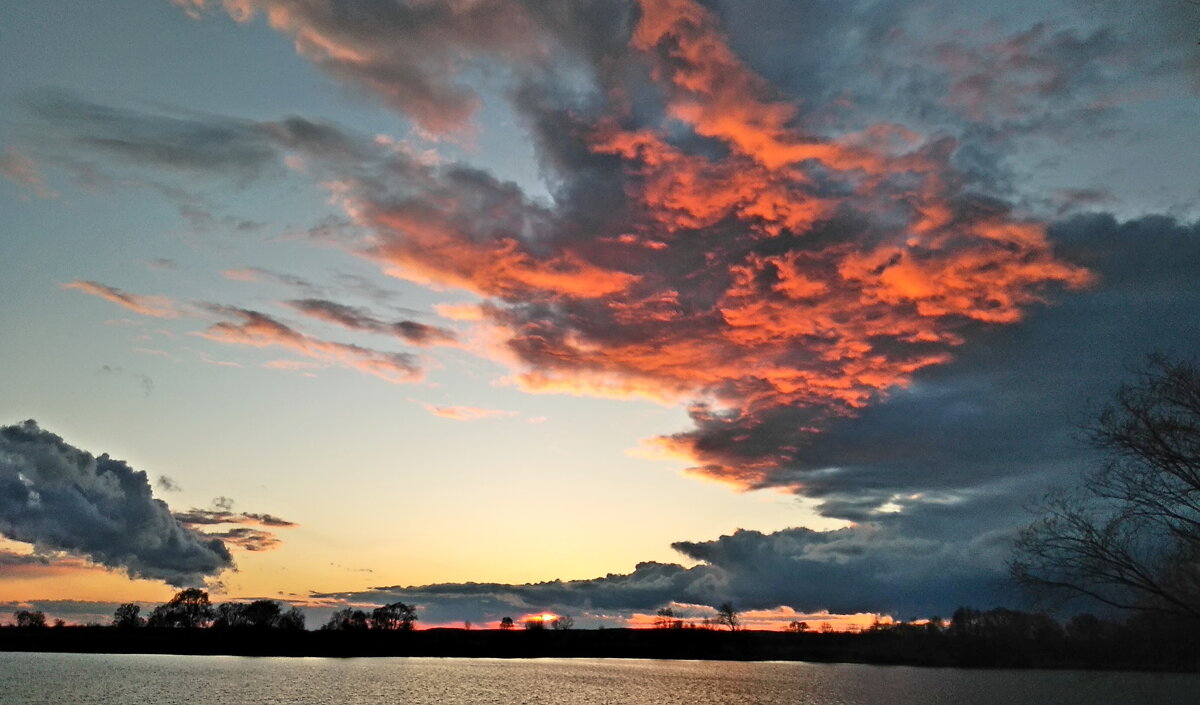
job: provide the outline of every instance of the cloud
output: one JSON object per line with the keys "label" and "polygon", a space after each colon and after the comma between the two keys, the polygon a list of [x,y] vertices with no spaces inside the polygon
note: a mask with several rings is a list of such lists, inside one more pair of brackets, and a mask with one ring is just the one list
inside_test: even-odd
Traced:
{"label": "cloud", "polygon": [[222,542],[188,529],[173,517],[164,502],[154,499],[146,474],[106,455],[96,456],[67,444],[63,439],[38,427],[34,420],[0,428],[0,534],[48,550],[64,551],[84,557],[98,564],[127,572],[131,576],[162,580],[173,585],[193,585],[232,567],[232,557]]}
{"label": "cloud", "polygon": [[[129,373],[138,383],[142,390],[144,395],[148,397],[153,393],[155,387],[153,379],[143,373]],[[96,374],[101,375],[121,376],[126,374],[126,370],[121,367],[116,367],[109,365],[103,365],[97,369]]]}
{"label": "cloud", "polygon": [[174,302],[167,297],[159,296],[146,296],[129,293],[117,288],[108,286],[91,281],[77,281],[62,285],[63,288],[77,290],[109,301],[141,315],[159,318],[178,318],[181,314]]}
{"label": "cloud", "polygon": [[419,402],[423,408],[433,415],[454,420],[467,421],[488,418],[515,416],[518,412],[506,410],[492,409],[470,406],[440,406],[424,402]]}
{"label": "cloud", "polygon": [[173,492],[182,491],[182,486],[167,475],[160,475],[156,482],[156,486],[161,490],[167,492]]}
{"label": "cloud", "polygon": [[300,332],[263,313],[245,309],[211,304],[204,306],[209,312],[234,320],[215,323],[199,334],[204,338],[218,342],[260,348],[277,346],[286,348],[317,360],[355,369],[393,383],[407,383],[421,380],[422,371],[415,357],[407,353],[378,351],[355,345],[339,343],[318,339]]}
{"label": "cloud", "polygon": [[[351,136],[335,125],[293,116],[270,122],[259,122],[229,117],[161,109],[155,112],[102,105],[62,91],[41,93],[28,100],[26,104],[48,133],[74,148],[70,157],[56,159],[74,170],[87,168],[90,178],[100,177],[93,166],[81,167],[75,159],[86,151],[137,166],[194,175],[198,174],[223,178],[235,177],[244,184],[270,172],[281,173],[287,157],[293,153],[330,162],[356,163],[370,158],[372,141]],[[199,230],[208,230],[218,226],[241,231],[260,229],[262,223],[234,217],[216,215],[201,199],[186,190],[153,182],[147,183],[175,203],[181,214]]]}
{"label": "cloud", "polygon": [[300,312],[315,319],[339,325],[352,330],[393,335],[415,345],[451,344],[457,340],[453,331],[410,320],[387,322],[383,321],[364,309],[322,299],[309,298],[289,301],[288,305]]}
{"label": "cloud", "polygon": [[[1036,100],[1060,116],[1108,91],[1123,52],[1144,66],[1150,54],[1127,54],[1132,35],[1109,27],[1008,26],[933,43],[905,34],[929,17],[898,5],[765,3],[750,9],[717,2],[582,3],[555,15],[534,3],[504,3],[530,55],[479,33],[485,7],[461,12],[359,3],[354,13],[335,13],[326,2],[252,1],[229,7],[242,20],[261,11],[276,28],[299,39],[301,52],[337,75],[378,92],[406,114],[445,109],[439,127],[461,125],[469,72],[447,72],[438,57],[453,47],[470,61],[499,58],[508,72],[507,94],[531,130],[553,199],[532,199],[519,186],[462,164],[422,161],[402,152],[375,153],[328,124],[310,131],[280,122],[259,130],[267,142],[303,151],[347,216],[370,235],[343,244],[377,261],[388,273],[439,288],[462,288],[485,300],[471,309],[497,342],[489,352],[514,369],[513,381],[527,390],[687,401],[693,428],[649,441],[661,454],[687,459],[693,473],[742,488],[775,487],[820,498],[830,515],[852,517],[922,491],[960,493],[1046,472],[1066,472],[1061,456],[1033,468],[921,444],[916,419],[948,417],[931,405],[947,399],[968,409],[987,403],[963,396],[994,390],[995,409],[1017,395],[1013,367],[980,351],[998,340],[1019,341],[1046,321],[1068,326],[1070,315],[1102,315],[1085,303],[1105,297],[1104,264],[1055,238],[1055,231],[1000,197],[1012,191],[996,154],[981,146],[1004,127],[973,116],[971,85],[979,85],[979,105],[995,105],[987,119],[1032,112]],[[313,297],[292,302],[300,311],[355,330],[377,332],[389,324],[364,310]],[[905,60],[916,103],[871,87],[896,75],[870,62],[879,45]],[[381,45],[382,32],[440,38],[446,45],[424,59]],[[753,42],[750,28],[799,27],[810,43]],[[852,90],[853,122],[831,123],[837,90]],[[437,81],[421,101],[405,96],[402,83],[417,74]],[[1013,69],[988,85],[978,84],[979,68],[999,60]],[[914,450],[886,465],[873,457],[890,443]],[[984,433],[982,422],[970,431],[980,447],[1015,452]],[[911,121],[929,133],[877,118],[886,113],[933,116]],[[549,59],[579,70],[555,75],[541,70]],[[1062,427],[1038,431],[1030,437],[1062,440]],[[787,72],[782,58],[795,58],[809,71]],[[852,438],[876,433],[879,441],[855,448]],[[1089,378],[1114,373],[1109,358]],[[461,319],[467,310],[442,307],[445,315]]]}
{"label": "cloud", "polygon": [[38,197],[43,199],[56,198],[59,194],[47,186],[36,162],[27,156],[13,149],[9,148],[0,158],[0,174],[12,181],[33,190]]}
{"label": "cloud", "polygon": [[[1034,312],[1019,326],[997,328],[959,347],[953,362],[920,371],[908,386],[852,416],[829,423],[818,433],[797,428],[795,411],[781,408],[750,423],[696,412],[697,429],[670,440],[703,447],[714,468],[769,466],[777,469],[769,476],[747,476],[751,485],[784,487],[823,500],[822,513],[854,521],[869,520],[877,508],[899,499],[911,512],[938,498],[969,498],[983,491],[1014,497],[1010,521],[1021,521],[1018,497],[1037,497],[1048,483],[1065,482],[1099,460],[1079,438],[1078,428],[1091,421],[1139,359],[1156,350],[1176,356],[1191,356],[1200,340],[1187,312],[1200,304],[1200,286],[1189,273],[1200,264],[1200,223],[1182,224],[1162,216],[1119,222],[1107,215],[1078,216],[1049,228],[1064,255],[1089,266],[1102,284]],[[700,466],[695,471],[705,475],[711,468]],[[903,500],[914,495],[927,499]]]}
{"label": "cloud", "polygon": [[[494,2],[451,5],[423,3],[374,4],[355,2],[351,8],[332,2],[294,2],[290,0],[240,0],[223,4],[231,17],[245,22],[261,11],[275,28],[293,37],[297,51],[343,82],[367,89],[408,114],[424,129],[437,134],[464,128],[481,103],[477,93],[455,77],[477,59],[488,56],[505,62],[544,62],[546,50],[531,25],[535,20],[517,3]],[[208,2],[193,2],[193,6],[208,6]]]}
{"label": "cloud", "polygon": [[250,527],[239,526],[218,531],[203,532],[205,535],[217,538],[228,544],[250,552],[260,552],[272,550],[282,545],[282,541],[273,533]]}
{"label": "cloud", "polygon": [[[791,473],[790,458],[824,429],[904,390],[923,369],[948,364],[963,344],[993,328],[1018,324],[1047,300],[1093,284],[1090,271],[1055,254],[1044,224],[1015,214],[1010,204],[972,192],[952,162],[955,142],[882,123],[830,139],[799,128],[800,111],[733,53],[715,15],[692,2],[647,2],[620,52],[640,58],[662,95],[661,111],[597,116],[580,123],[552,89],[531,85],[518,98],[560,183],[551,206],[529,199],[517,186],[464,166],[422,164],[397,153],[379,173],[360,172],[329,186],[350,215],[372,233],[361,249],[391,274],[432,286],[462,288],[488,300],[480,309],[502,342],[494,352],[516,368],[515,380],[526,390],[689,399],[696,430],[657,441],[666,451],[690,459],[697,472],[744,488],[785,483],[802,492],[805,484]],[[722,449],[754,434],[775,452],[727,460]]]}
{"label": "cloud", "polygon": [[272,150],[266,146],[252,122],[229,119],[214,120],[197,117],[163,116],[110,107],[77,99],[65,93],[42,94],[31,102],[35,114],[53,124],[74,129],[76,142],[83,147],[121,157],[133,163],[189,171],[233,171],[253,177],[274,157]]}
{"label": "cloud", "polygon": [[636,615],[674,604],[711,607],[730,600],[741,610],[882,614],[908,618],[948,615],[960,605],[1012,604],[1013,596],[1005,572],[1009,533],[1001,531],[947,541],[945,535],[969,522],[970,508],[948,507],[921,526],[900,515],[825,533],[797,527],[772,533],[740,530],[712,541],[672,543],[672,547],[699,564],[692,567],[656,562],[639,563],[632,572],[587,580],[559,580],[530,584],[453,583],[406,587],[390,586],[355,592],[314,594],[318,598],[370,603],[400,600],[419,605],[423,621],[434,623],[495,620],[506,614],[546,611],[577,615],[581,625],[636,623]]}
{"label": "cloud", "polygon": [[[0,602],[0,615],[10,617],[13,612],[20,610],[35,610],[45,612],[48,622],[60,617],[68,624],[88,624],[107,625],[111,623],[116,609],[123,603],[79,600],[40,600]],[[152,605],[141,603],[144,616]]]}
{"label": "cloud", "polygon": [[272,550],[283,544],[274,532],[266,529],[294,528],[299,524],[265,513],[235,512],[233,500],[223,495],[213,499],[211,510],[195,508],[173,514],[174,518],[183,525],[204,535],[219,539],[228,545],[251,552],[259,552]]}
{"label": "cloud", "polygon": [[269,514],[241,512],[233,512],[228,509],[217,509],[207,510],[194,508],[188,511],[174,513],[174,517],[183,524],[193,528],[207,525],[230,524],[257,525],[267,527],[288,528],[297,526],[297,524]]}
{"label": "cloud", "polygon": [[[474,321],[518,386],[528,391],[645,397],[688,404],[691,427],[649,442],[655,451],[685,460],[691,473],[742,489],[772,488],[816,498],[824,515],[857,523],[841,532],[742,532],[714,541],[677,544],[700,567],[642,564],[632,574],[535,586],[433,586],[379,591],[449,606],[485,597],[487,610],[564,607],[637,611],[678,599],[697,604],[725,595],[765,609],[792,608],[842,610],[946,610],[996,594],[1004,539],[1021,517],[1021,502],[1094,461],[1072,432],[1118,383],[1127,365],[1152,348],[1188,354],[1196,345],[1198,225],[1153,216],[1123,220],[1097,213],[1049,223],[1048,218],[1112,203],[1105,184],[1058,184],[1042,190],[1028,160],[1114,134],[1127,107],[1179,86],[1196,65],[1181,48],[1158,49],[1147,38],[1179,34],[1169,21],[1121,22],[1119,3],[1086,3],[1087,23],[1063,5],[1063,19],[1035,23],[1022,16],[956,30],[983,3],[594,1],[562,4],[512,1],[461,5],[315,0],[234,0],[221,6],[239,21],[261,14],[324,71],[376,94],[431,133],[463,130],[480,101],[479,84],[505,96],[533,140],[548,199],[469,165],[425,159],[330,125],[289,118],[274,122],[121,110],[77,103],[39,113],[83,146],[136,164],[252,177],[292,155],[346,213],[313,233],[374,261],[386,273],[440,290],[462,289],[480,301],[434,309],[448,319]],[[320,363],[356,367],[393,381],[419,377],[413,359],[313,338],[262,312],[210,306],[223,319],[204,334],[221,342],[290,349]],[[444,329],[398,329],[378,315],[307,292],[292,308],[353,331],[393,334],[416,344]],[[921,575],[946,579],[918,596]],[[214,3],[189,0],[194,12]]]}

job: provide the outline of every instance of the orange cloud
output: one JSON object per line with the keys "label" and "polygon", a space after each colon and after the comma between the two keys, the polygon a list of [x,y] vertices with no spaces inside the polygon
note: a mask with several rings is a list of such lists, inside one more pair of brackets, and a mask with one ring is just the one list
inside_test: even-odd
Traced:
{"label": "orange cloud", "polygon": [[366,216],[370,222],[400,236],[381,241],[370,251],[373,256],[386,263],[390,274],[419,283],[445,285],[465,289],[484,296],[515,297],[576,297],[589,298],[616,294],[629,288],[638,279],[634,275],[597,266],[570,251],[551,257],[538,257],[514,237],[500,237],[487,244],[471,242],[450,223],[440,222],[442,215],[407,204],[377,209]]}
{"label": "orange cloud", "polygon": [[[371,235],[358,249],[391,274],[436,288],[462,288],[486,300],[469,308],[441,306],[438,313],[456,320],[483,320],[475,331],[485,352],[514,369],[506,380],[528,391],[690,402],[695,429],[653,441],[649,446],[663,455],[690,459],[692,473],[746,488],[778,484],[803,491],[796,467],[812,435],[905,387],[920,370],[951,361],[955,349],[987,326],[1011,325],[1059,291],[1088,286],[1093,275],[1054,255],[1042,224],[1019,216],[1003,203],[974,195],[952,163],[956,142],[885,123],[830,139],[805,128],[800,110],[734,54],[713,13],[691,0],[643,0],[624,60],[644,62],[664,101],[661,117],[648,119],[616,97],[593,112],[563,109],[554,128],[538,127],[558,179],[553,203],[531,200],[516,186],[465,166],[425,162],[391,151],[387,169],[324,182],[338,204]],[[293,15],[271,17],[328,60],[375,63],[370,41],[348,45]],[[249,344],[281,344],[321,359],[355,357],[247,319],[239,326],[209,332]],[[265,0],[247,1],[247,7],[279,7]]]}
{"label": "orange cloud", "polygon": [[109,301],[141,315],[159,318],[176,318],[181,315],[174,302],[167,297],[159,296],[148,296],[132,294],[119,289],[94,282],[78,280],[61,286],[67,289],[74,289]]}
{"label": "orange cloud", "polygon": [[488,418],[514,416],[517,412],[504,410],[492,409],[470,406],[439,406],[424,402],[419,402],[428,412],[436,416],[453,420],[466,421]]}
{"label": "orange cloud", "polygon": [[434,311],[440,316],[449,320],[458,321],[478,321],[483,319],[484,315],[478,304],[460,303],[440,303],[433,306]]}

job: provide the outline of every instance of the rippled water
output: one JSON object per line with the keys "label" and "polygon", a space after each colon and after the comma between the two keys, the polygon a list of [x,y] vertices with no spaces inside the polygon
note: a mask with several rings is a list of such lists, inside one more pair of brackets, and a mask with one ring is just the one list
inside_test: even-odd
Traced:
{"label": "rippled water", "polygon": [[392,658],[349,659],[194,656],[0,653],[0,704],[19,705],[74,703],[82,705],[215,705],[297,704],[326,705],[389,703],[460,705],[482,703],[583,705],[625,703],[652,705],[686,704],[897,705],[921,703],[955,705],[1033,705],[1174,704],[1200,702],[1199,675],[943,669],[807,663],[755,663],[597,659],[537,659],[531,660]]}

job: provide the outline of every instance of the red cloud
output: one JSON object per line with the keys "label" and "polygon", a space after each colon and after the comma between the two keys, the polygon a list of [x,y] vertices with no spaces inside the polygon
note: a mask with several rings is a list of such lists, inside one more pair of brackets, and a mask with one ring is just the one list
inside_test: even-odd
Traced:
{"label": "red cloud", "polygon": [[[695,472],[743,487],[804,483],[789,471],[808,437],[836,418],[852,415],[910,381],[917,370],[951,360],[955,348],[985,326],[1013,324],[1054,291],[1087,286],[1090,272],[1055,257],[1042,224],[1020,218],[1004,203],[974,195],[950,161],[957,144],[887,123],[830,138],[805,128],[799,109],[733,53],[713,14],[693,0],[643,0],[627,46],[593,61],[596,101],[583,107],[545,90],[530,68],[556,39],[552,15],[519,3],[473,3],[447,14],[439,6],[412,23],[414,37],[436,37],[445,44],[408,46],[381,28],[413,9],[400,5],[377,9],[380,28],[346,21],[325,2],[238,0],[229,7],[264,11],[273,25],[296,37],[300,51],[331,71],[369,85],[431,130],[463,121],[474,96],[448,81],[447,52],[503,58],[525,90],[516,100],[537,135],[555,199],[552,204],[532,201],[517,187],[478,171],[389,153],[384,168],[343,173],[325,182],[351,217],[373,234],[360,250],[394,275],[436,287],[462,288],[486,299],[477,309],[501,343],[492,351],[516,367],[516,381],[527,389],[691,400],[695,430],[656,440],[661,449],[691,459]],[[230,310],[241,322],[217,324],[208,337],[258,346],[281,345],[318,359],[359,366],[382,364],[374,352],[309,339],[261,315]],[[326,309],[342,325],[364,326],[354,311]],[[647,86],[621,83],[647,72],[658,88],[658,106]]]}

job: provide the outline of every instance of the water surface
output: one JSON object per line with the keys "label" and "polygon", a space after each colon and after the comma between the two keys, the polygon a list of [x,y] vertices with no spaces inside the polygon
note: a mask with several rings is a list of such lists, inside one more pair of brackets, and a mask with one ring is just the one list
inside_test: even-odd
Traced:
{"label": "water surface", "polygon": [[1057,671],[943,669],[792,662],[761,663],[603,659],[497,659],[371,658],[351,659],[206,656],[0,653],[0,702],[9,705],[268,705],[349,705],[387,703],[459,705],[496,704],[594,705],[624,703],[644,705],[774,704],[803,705],[1039,705],[1162,705],[1200,702],[1200,675]]}

